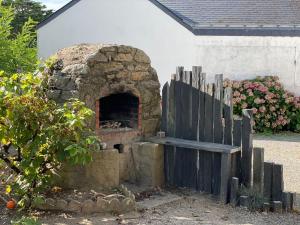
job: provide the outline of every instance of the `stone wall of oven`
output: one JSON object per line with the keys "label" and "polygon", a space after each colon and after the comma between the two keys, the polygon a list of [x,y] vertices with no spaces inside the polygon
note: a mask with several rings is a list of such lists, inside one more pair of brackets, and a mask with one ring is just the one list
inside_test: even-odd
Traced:
{"label": "stone wall of oven", "polygon": [[[128,46],[106,45],[98,45],[82,44],[63,49],[55,55],[56,62],[49,71],[49,97],[58,102],[63,102],[71,98],[78,98],[86,103],[88,107],[95,111],[97,106],[96,102],[101,98],[114,93],[131,93],[140,99],[141,114],[140,117],[140,131],[142,136],[149,136],[155,134],[159,127],[161,114],[160,101],[160,84],[155,70],[151,66],[150,58],[141,50]],[[99,117],[95,116],[90,125],[93,129],[98,121]]]}

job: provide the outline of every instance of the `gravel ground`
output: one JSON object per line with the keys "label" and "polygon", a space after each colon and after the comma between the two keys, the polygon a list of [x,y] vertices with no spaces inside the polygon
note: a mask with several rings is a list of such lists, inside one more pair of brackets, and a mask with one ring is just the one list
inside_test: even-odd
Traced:
{"label": "gravel ground", "polygon": [[[74,225],[78,224],[87,225],[106,225],[128,224],[135,225],[150,224],[157,225],[174,224],[178,225],[193,224],[217,225],[236,224],[275,225],[293,225],[300,224],[300,215],[295,213],[293,214],[254,213],[242,208],[233,208],[228,205],[225,206],[217,203],[208,196],[195,193],[190,194],[185,194],[178,200],[143,211],[131,213],[119,216],[103,215],[100,214],[87,216],[83,216],[64,214],[52,214],[48,213],[38,215],[43,225]],[[3,216],[4,212],[0,212],[0,224],[3,225],[9,224],[13,214],[9,215]]]}
{"label": "gravel ground", "polygon": [[269,136],[259,135],[255,135],[254,140],[254,146],[259,147],[263,147],[265,150],[265,161],[272,161],[276,163],[283,164],[284,182],[284,186],[286,191],[296,192],[300,195],[300,134],[288,133],[284,133],[276,135]]}

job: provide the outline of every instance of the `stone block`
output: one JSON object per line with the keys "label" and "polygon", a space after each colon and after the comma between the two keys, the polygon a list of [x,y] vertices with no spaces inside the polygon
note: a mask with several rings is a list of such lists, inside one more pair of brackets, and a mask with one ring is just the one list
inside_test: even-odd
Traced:
{"label": "stone block", "polygon": [[140,81],[145,79],[149,74],[146,72],[133,72],[131,76],[131,79],[134,81]]}
{"label": "stone block", "polygon": [[61,95],[61,99],[64,100],[68,100],[72,98],[78,98],[79,96],[79,92],[77,91],[62,91]]}
{"label": "stone block", "polygon": [[90,187],[94,187],[96,188],[100,186],[106,188],[119,186],[120,177],[119,172],[119,154],[118,150],[112,149],[110,150],[105,150],[93,153],[92,158],[93,156],[93,161],[89,164],[86,167],[86,177],[90,186]]}
{"label": "stone block", "polygon": [[150,65],[151,61],[150,58],[141,50],[138,49],[134,57],[134,59],[136,62],[143,63],[149,63]]}
{"label": "stone block", "polygon": [[109,201],[108,206],[108,210],[111,212],[120,212],[121,210],[121,204],[120,202],[117,198],[113,198],[113,199]]}
{"label": "stone block", "polygon": [[75,75],[85,75],[89,73],[90,72],[89,67],[85,64],[75,64],[67,66],[62,70],[63,75],[64,74]]}
{"label": "stone block", "polygon": [[97,199],[96,206],[96,211],[99,212],[104,212],[108,211],[108,207],[109,203],[108,201],[103,199],[102,197],[98,197]]}
{"label": "stone block", "polygon": [[136,179],[141,185],[150,186],[160,186],[164,184],[164,150],[162,145],[155,144],[146,142],[141,142],[137,143],[134,143],[132,147],[133,155],[134,159],[133,160],[135,163]]}
{"label": "stone block", "polygon": [[49,90],[48,92],[47,90],[47,95],[49,99],[56,100],[60,97],[61,93],[61,90]]}
{"label": "stone block", "polygon": [[123,62],[131,62],[133,60],[133,56],[131,54],[125,53],[119,53],[114,59],[114,61]]}
{"label": "stone block", "polygon": [[79,201],[73,200],[71,200],[68,204],[67,211],[78,213],[80,213],[82,209],[82,205]]}
{"label": "stone block", "polygon": [[89,200],[84,201],[82,204],[82,213],[86,214],[90,214],[96,212],[96,202],[93,201],[89,199]]}
{"label": "stone block", "polygon": [[51,198],[47,198],[45,201],[44,208],[46,210],[56,210],[56,202],[55,200]]}
{"label": "stone block", "polygon": [[77,189],[84,188],[97,188],[101,187],[105,188],[118,187],[120,178],[119,173],[119,155],[118,150],[112,149],[109,150],[104,150],[92,153],[93,160],[85,166],[78,166],[64,165],[60,174],[60,177],[55,181],[58,185],[64,188],[73,188]]}
{"label": "stone block", "polygon": [[56,205],[57,210],[66,210],[68,205],[68,202],[62,199],[58,199],[60,200],[57,200]]}

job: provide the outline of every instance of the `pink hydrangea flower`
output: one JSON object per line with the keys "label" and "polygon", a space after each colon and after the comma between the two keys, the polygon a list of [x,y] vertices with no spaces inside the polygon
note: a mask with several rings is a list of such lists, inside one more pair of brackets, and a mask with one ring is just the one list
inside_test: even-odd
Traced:
{"label": "pink hydrangea flower", "polygon": [[241,109],[246,109],[248,105],[247,103],[243,103],[241,107],[243,108]]}
{"label": "pink hydrangea flower", "polygon": [[259,109],[260,112],[263,113],[266,111],[266,107],[265,106],[261,106]]}

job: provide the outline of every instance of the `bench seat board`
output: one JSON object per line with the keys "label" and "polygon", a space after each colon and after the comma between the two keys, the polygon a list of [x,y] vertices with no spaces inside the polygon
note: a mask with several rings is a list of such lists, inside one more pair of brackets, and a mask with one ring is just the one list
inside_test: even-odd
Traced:
{"label": "bench seat board", "polygon": [[146,140],[154,143],[166,145],[171,146],[179,147],[187,149],[194,149],[218,153],[224,153],[231,154],[242,151],[240,147],[228,145],[220,144],[205,142],[201,142],[188,140],[170,137],[161,138],[155,137],[151,137]]}

